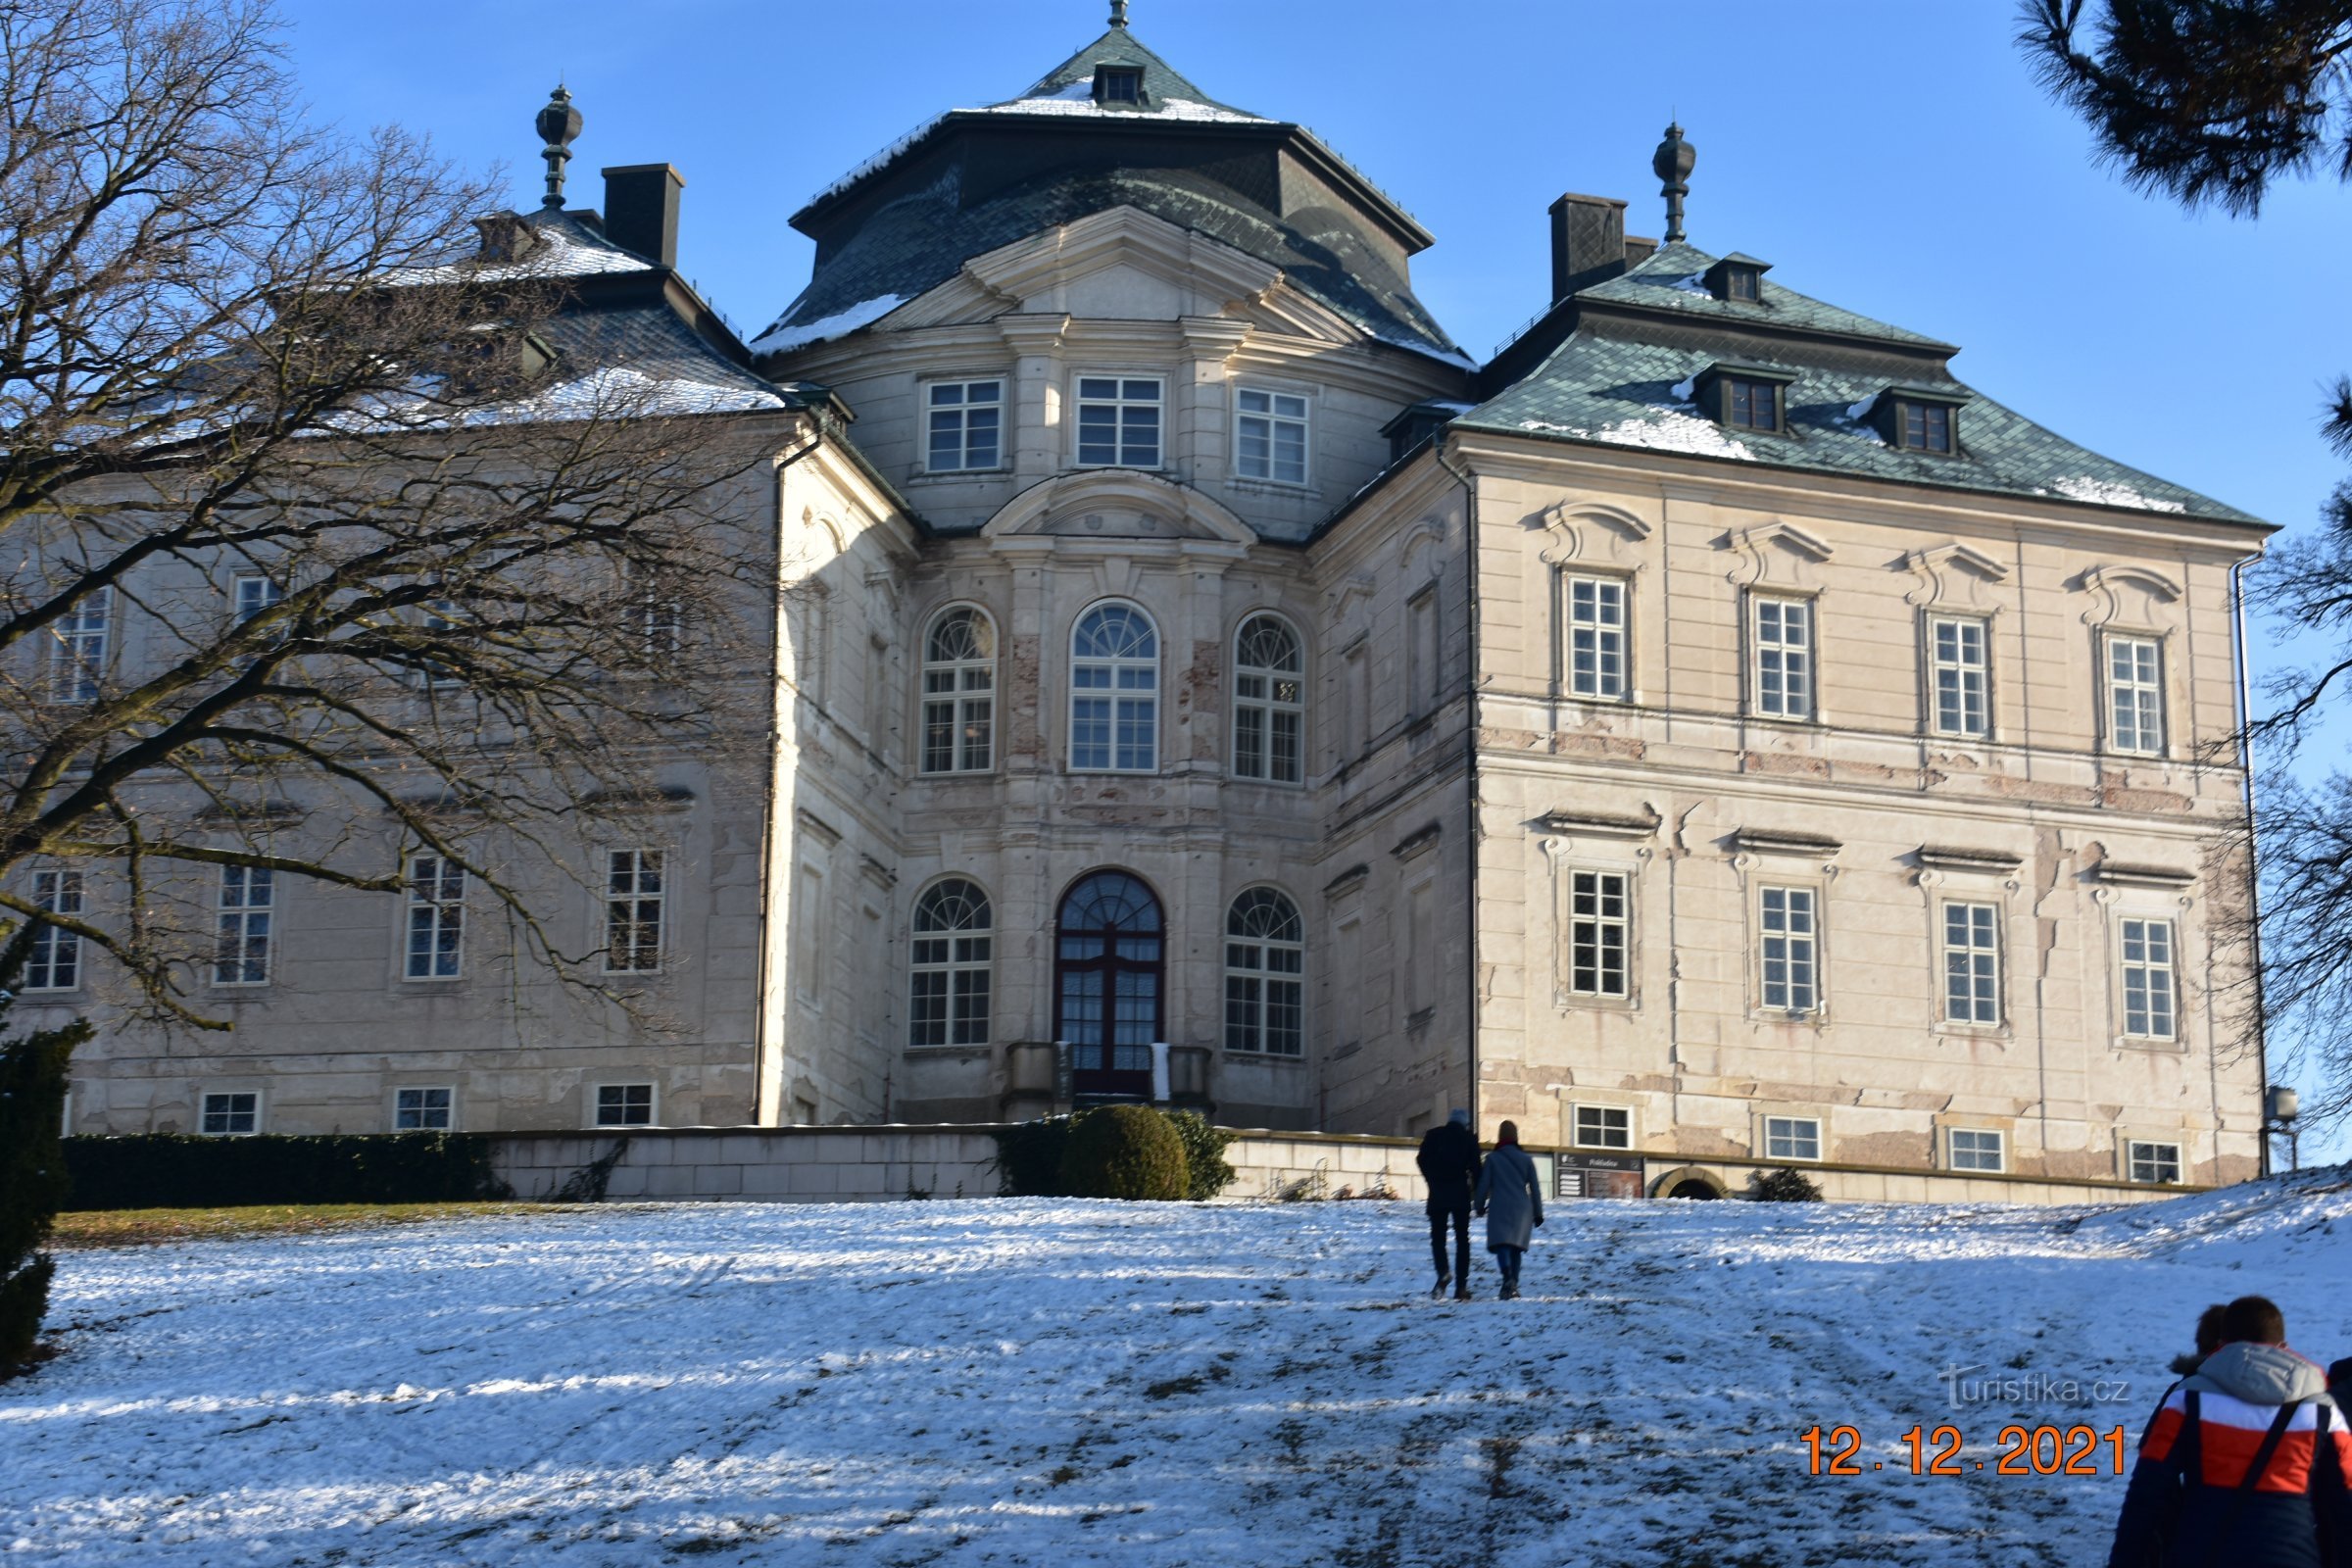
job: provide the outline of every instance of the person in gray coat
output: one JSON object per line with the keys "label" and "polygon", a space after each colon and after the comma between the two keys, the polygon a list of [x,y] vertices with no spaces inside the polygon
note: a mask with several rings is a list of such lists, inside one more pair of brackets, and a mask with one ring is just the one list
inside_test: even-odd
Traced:
{"label": "person in gray coat", "polygon": [[1534,1161],[1519,1145],[1516,1123],[1506,1120],[1497,1129],[1497,1147],[1487,1156],[1474,1195],[1475,1212],[1487,1218],[1487,1244],[1504,1280],[1499,1295],[1505,1299],[1518,1298],[1521,1262],[1532,1242],[1532,1230],[1544,1223],[1540,1178]]}

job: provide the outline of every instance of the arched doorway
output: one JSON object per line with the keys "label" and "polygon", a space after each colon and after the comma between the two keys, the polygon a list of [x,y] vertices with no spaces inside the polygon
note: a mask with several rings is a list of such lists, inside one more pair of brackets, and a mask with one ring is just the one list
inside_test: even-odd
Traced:
{"label": "arched doorway", "polygon": [[1162,912],[1157,900],[1140,879],[1124,871],[1104,870],[1084,877],[1064,895],[1057,916],[1055,970],[1055,1038],[1069,1045],[1074,1096],[1150,1098],[1152,1086],[1150,1045],[1163,1038],[1164,945]]}

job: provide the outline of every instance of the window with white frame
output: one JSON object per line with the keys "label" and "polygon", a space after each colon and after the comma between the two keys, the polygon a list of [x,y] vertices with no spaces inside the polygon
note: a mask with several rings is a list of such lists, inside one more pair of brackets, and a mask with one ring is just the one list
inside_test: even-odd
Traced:
{"label": "window with white frame", "polygon": [[1576,995],[1620,999],[1630,997],[1630,876],[1622,870],[1572,868],[1569,873],[1569,990]]}
{"label": "window with white frame", "polygon": [[1819,942],[1816,890],[1802,887],[1764,886],[1759,893],[1759,952],[1762,1006],[1767,1010],[1799,1013],[1814,1012],[1819,1006]]}
{"label": "window with white frame", "polygon": [[912,923],[908,1043],[910,1047],[975,1046],[989,1042],[992,1021],[993,911],[988,896],[974,881],[953,877],[926,890],[916,902]]}
{"label": "window with white frame", "polygon": [[2181,1181],[2181,1149],[2178,1143],[2146,1142],[2134,1140],[2129,1142],[2127,1152],[2129,1179],[2134,1183],[2177,1184]]}
{"label": "window with white frame", "polygon": [[1759,596],[1753,600],[1754,653],[1754,698],[1756,710],[1766,716],[1809,720],[1814,714],[1814,659],[1813,607],[1809,601]]}
{"label": "window with white frame", "polygon": [[467,872],[461,864],[440,854],[418,854],[411,858],[406,894],[406,941],[404,977],[413,981],[461,978]]}
{"label": "window with white frame", "polygon": [[1934,698],[1934,732],[1939,735],[1984,739],[1990,735],[1988,628],[1984,621],[1975,618],[1938,616],[1929,621],[1931,669]]}
{"label": "window with white frame", "polygon": [[2005,1168],[2005,1137],[2002,1132],[1994,1130],[1952,1128],[1946,1130],[1948,1168],[1959,1171],[2002,1172]]}
{"label": "window with white frame", "polygon": [[682,600],[661,573],[649,568],[633,568],[627,573],[629,628],[641,654],[653,658],[676,655],[684,646],[685,608]]}
{"label": "window with white frame", "polygon": [[1142,609],[1121,602],[1098,606],[1081,616],[1073,630],[1070,718],[1070,767],[1076,771],[1155,772],[1158,660],[1155,626]]}
{"label": "window with white frame", "polygon": [[2109,695],[2109,745],[2114,752],[2156,757],[2164,752],[2161,644],[2153,638],[2116,635],[2106,638],[2106,662]]}
{"label": "window with white frame", "polygon": [[1765,1158],[1811,1161],[1821,1159],[1821,1125],[1819,1119],[1783,1116],[1767,1116],[1764,1121],[1765,1133]]}
{"label": "window with white frame", "polygon": [[[443,598],[429,601],[421,612],[420,623],[428,633],[443,634],[455,631],[461,623],[461,608],[456,600]],[[464,685],[463,676],[447,665],[428,659],[420,662],[414,672],[417,684],[428,689],[443,689]],[[436,635],[431,641],[446,642],[445,638]]]}
{"label": "window with white frame", "polygon": [[1230,1051],[1298,1058],[1303,1052],[1303,925],[1292,900],[1274,889],[1256,888],[1245,891],[1228,909],[1225,954],[1225,1047]]}
{"label": "window with white frame", "polygon": [[600,1084],[595,1090],[594,1125],[601,1127],[648,1126],[654,1124],[655,1087],[652,1083]]}
{"label": "window with white frame", "polygon": [[273,936],[274,871],[268,867],[221,865],[217,893],[216,944],[212,982],[218,986],[254,986],[268,983]]}
{"label": "window with white frame", "polygon": [[1248,388],[1237,389],[1236,447],[1236,470],[1241,476],[1302,485],[1307,478],[1308,404],[1303,396]]}
{"label": "window with white frame", "polygon": [[1155,468],[1161,465],[1162,381],[1153,377],[1081,376],[1078,381],[1077,421],[1078,463],[1082,466],[1111,466]]}
{"label": "window with white frame", "polygon": [[1002,466],[1003,444],[1004,382],[1000,379],[930,383],[926,396],[928,421],[926,470],[932,473],[994,469]]}
{"label": "window with white frame", "polygon": [[[34,934],[20,984],[24,991],[67,991],[78,988],[81,982],[81,936],[77,933],[46,922]],[[43,912],[77,917],[84,912],[84,876],[79,869],[34,871],[30,881],[33,906]]]}
{"label": "window with white frame", "polygon": [[1624,701],[1630,690],[1627,652],[1626,585],[1623,579],[1570,574],[1563,583],[1568,638],[1566,675],[1570,695],[1600,701]]}
{"label": "window with white frame", "polygon": [[2173,921],[2129,916],[2120,921],[2124,1033],[2130,1037],[2153,1040],[2173,1040],[2177,1031],[2177,971]]}
{"label": "window with white frame", "polygon": [[1952,902],[1942,905],[1942,946],[1945,1022],[1974,1025],[1993,1025],[2001,1022],[1999,966],[1998,906],[1990,903]]}
{"label": "window with white frame", "polygon": [[454,1128],[454,1090],[447,1087],[417,1087],[395,1089],[395,1131],[448,1131]]}
{"label": "window with white frame", "polygon": [[1632,1112],[1628,1107],[1579,1104],[1573,1107],[1572,1116],[1573,1143],[1578,1147],[1611,1149],[1631,1149]]}
{"label": "window with white frame", "polygon": [[202,1096],[200,1128],[203,1134],[211,1136],[245,1136],[258,1132],[259,1094],[250,1092],[215,1092]]}
{"label": "window with white frame", "polygon": [[1298,637],[1283,619],[1261,612],[1246,619],[1237,634],[1235,655],[1236,682],[1232,768],[1237,777],[1294,784],[1303,781],[1303,660]]}
{"label": "window with white frame", "polygon": [[640,848],[607,851],[607,883],[604,896],[607,939],[604,966],[607,973],[643,973],[659,971],[662,967],[666,895],[664,850]]}
{"label": "window with white frame", "polygon": [[97,701],[107,664],[111,629],[113,590],[111,586],[95,589],[53,621],[47,685],[49,701],[59,704],[81,704]]}
{"label": "window with white frame", "polygon": [[993,621],[975,606],[955,606],[938,612],[925,638],[922,671],[923,702],[921,769],[924,773],[986,772],[993,768],[995,640]]}
{"label": "window with white frame", "polygon": [[241,625],[254,619],[283,601],[285,592],[283,584],[274,578],[264,574],[239,574],[232,583],[233,615],[236,623]]}

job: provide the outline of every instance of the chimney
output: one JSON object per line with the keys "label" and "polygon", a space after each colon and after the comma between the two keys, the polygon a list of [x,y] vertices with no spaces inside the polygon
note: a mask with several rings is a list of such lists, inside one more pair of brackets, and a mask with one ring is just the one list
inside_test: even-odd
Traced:
{"label": "chimney", "polygon": [[1623,272],[1628,264],[1624,222],[1625,201],[1569,192],[1549,207],[1552,266],[1552,301],[1556,303],[1577,290]]}
{"label": "chimney", "polygon": [[667,163],[604,168],[605,189],[604,232],[610,241],[663,267],[675,268],[680,196],[684,183],[682,176]]}

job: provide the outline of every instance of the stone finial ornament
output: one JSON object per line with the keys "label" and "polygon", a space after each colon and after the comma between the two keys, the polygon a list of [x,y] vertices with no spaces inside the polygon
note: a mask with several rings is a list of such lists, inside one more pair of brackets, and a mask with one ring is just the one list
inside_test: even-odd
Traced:
{"label": "stone finial ornament", "polygon": [[1683,130],[1679,123],[1670,123],[1661,142],[1653,155],[1652,170],[1662,181],[1661,194],[1666,198],[1667,223],[1664,240],[1668,244],[1684,241],[1684,199],[1689,193],[1688,177],[1695,164],[1695,147],[1683,139]]}
{"label": "stone finial ornament", "polygon": [[1109,25],[1116,28],[1125,28],[1128,24],[1128,0],[1110,0]]}
{"label": "stone finial ornament", "polygon": [[571,104],[570,95],[564,86],[560,84],[536,116],[535,127],[544,144],[542,155],[547,164],[546,187],[542,205],[546,209],[559,210],[563,207],[564,166],[572,157],[568,144],[578,136],[584,124],[583,117]]}

